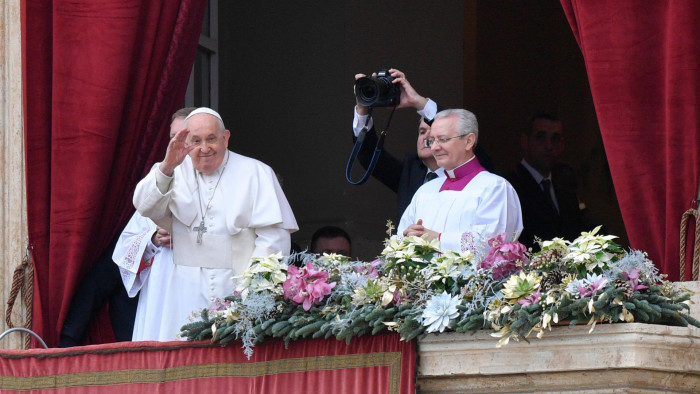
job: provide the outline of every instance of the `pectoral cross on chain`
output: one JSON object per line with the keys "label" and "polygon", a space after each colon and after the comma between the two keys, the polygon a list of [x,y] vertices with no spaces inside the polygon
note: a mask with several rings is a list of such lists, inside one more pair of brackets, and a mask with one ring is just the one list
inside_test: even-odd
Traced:
{"label": "pectoral cross on chain", "polygon": [[198,245],[202,243],[202,238],[203,234],[207,232],[207,226],[206,228],[203,218],[199,226],[193,228],[198,232],[196,241]]}

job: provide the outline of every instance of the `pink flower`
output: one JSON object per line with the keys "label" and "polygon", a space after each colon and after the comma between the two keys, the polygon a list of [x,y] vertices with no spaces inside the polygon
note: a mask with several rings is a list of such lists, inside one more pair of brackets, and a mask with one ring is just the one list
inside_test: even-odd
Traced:
{"label": "pink flower", "polygon": [[214,304],[213,304],[208,308],[210,312],[227,310],[226,309],[230,306],[231,302],[231,301],[227,300],[223,300],[219,298],[214,299]]}
{"label": "pink flower", "polygon": [[591,275],[589,274],[587,278],[585,286],[579,286],[578,289],[582,297],[588,297],[594,295],[607,284],[608,280],[607,278],[601,275]]}
{"label": "pink flower", "polygon": [[399,305],[404,299],[407,295],[405,290],[403,289],[398,289],[393,292],[393,302],[397,305]]}
{"label": "pink flower", "polygon": [[539,303],[541,297],[541,293],[539,289],[537,292],[530,295],[524,299],[517,302],[521,305],[525,306],[537,304]]}
{"label": "pink flower", "polygon": [[287,271],[288,275],[288,279],[283,283],[283,287],[284,295],[286,299],[293,299],[294,296],[303,289],[304,284],[301,278],[301,273],[299,269],[294,265],[290,265]]}
{"label": "pink flower", "polygon": [[353,266],[353,270],[359,274],[365,275],[371,278],[376,278],[380,276],[376,268],[377,266],[382,264],[381,260],[376,259],[369,264],[359,265]]}
{"label": "pink flower", "polygon": [[633,291],[645,289],[649,288],[648,287],[644,285],[639,284],[638,282],[640,274],[640,270],[636,268],[634,269],[633,269],[628,273],[623,272],[622,275],[628,282],[628,283]]}
{"label": "pink flower", "polygon": [[337,284],[335,282],[327,283],[328,277],[328,272],[316,270],[309,261],[304,268],[299,269],[293,265],[288,268],[288,278],[283,284],[284,295],[286,299],[290,299],[296,304],[303,304],[303,308],[308,311],[313,304],[319,304],[325,296],[331,293],[331,289]]}
{"label": "pink flower", "polygon": [[[522,244],[518,242],[504,242],[505,234],[500,234],[489,240],[488,243],[491,248],[485,259],[478,264],[479,268],[492,270],[492,275],[494,279],[501,279],[507,277],[520,270],[524,266],[529,263],[529,259],[525,256],[526,247]],[[520,260],[520,264],[516,263]]]}

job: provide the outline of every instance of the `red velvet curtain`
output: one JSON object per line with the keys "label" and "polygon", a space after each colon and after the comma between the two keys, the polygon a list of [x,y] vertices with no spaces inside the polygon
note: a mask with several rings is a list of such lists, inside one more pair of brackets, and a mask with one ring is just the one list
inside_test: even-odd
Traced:
{"label": "red velvet curtain", "polygon": [[59,332],[78,280],[109,242],[123,227],[133,212],[132,196],[135,185],[153,163],[164,155],[171,113],[181,107],[194,58],[207,0],[22,0],[22,15],[26,161],[29,238],[35,267],[34,329],[51,346],[57,345]]}
{"label": "red velvet curtain", "polygon": [[696,196],[700,171],[700,15],[700,2],[695,0],[651,1],[639,0],[560,0],[584,57],[595,107],[621,211],[632,248],[646,250],[659,268],[673,280],[679,280],[679,232],[681,216]]}

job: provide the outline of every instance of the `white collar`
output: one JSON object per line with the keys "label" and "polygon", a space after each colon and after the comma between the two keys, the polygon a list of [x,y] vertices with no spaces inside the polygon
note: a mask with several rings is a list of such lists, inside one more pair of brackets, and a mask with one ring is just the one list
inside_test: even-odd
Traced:
{"label": "white collar", "polygon": [[470,159],[451,170],[446,170],[444,171],[446,175],[450,178],[455,178],[455,172],[456,170],[472,161],[476,156],[474,154]]}
{"label": "white collar", "polygon": [[524,166],[535,180],[538,185],[545,179],[549,180],[551,183],[551,171],[546,177],[541,174],[534,168],[523,158],[520,163]]}
{"label": "white collar", "polygon": [[442,167],[439,167],[432,171],[428,168],[426,174],[429,173],[434,173],[439,177],[445,177],[445,175]]}

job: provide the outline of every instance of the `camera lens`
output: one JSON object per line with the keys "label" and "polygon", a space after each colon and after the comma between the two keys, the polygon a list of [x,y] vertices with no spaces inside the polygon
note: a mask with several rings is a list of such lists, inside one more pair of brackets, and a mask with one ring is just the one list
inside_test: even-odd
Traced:
{"label": "camera lens", "polygon": [[371,106],[376,103],[379,98],[379,90],[377,84],[376,78],[364,77],[357,80],[355,84],[355,90],[357,99],[359,104],[365,106]]}
{"label": "camera lens", "polygon": [[362,86],[361,91],[361,96],[369,99],[377,97],[377,92],[375,86],[369,85],[369,84],[365,86]]}
{"label": "camera lens", "polygon": [[392,83],[393,79],[386,69],[377,73],[378,77],[363,77],[355,81],[355,90],[357,101],[360,105],[370,107],[380,107],[395,106],[399,104],[400,95],[400,91],[398,86]]}

